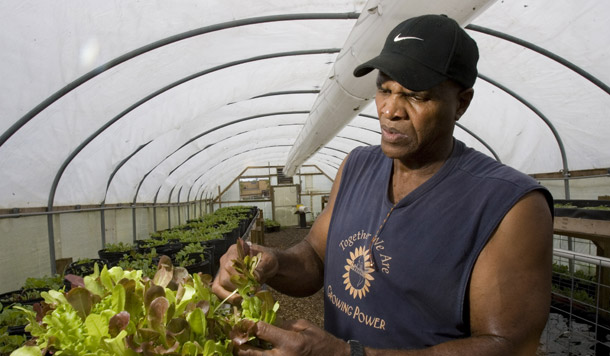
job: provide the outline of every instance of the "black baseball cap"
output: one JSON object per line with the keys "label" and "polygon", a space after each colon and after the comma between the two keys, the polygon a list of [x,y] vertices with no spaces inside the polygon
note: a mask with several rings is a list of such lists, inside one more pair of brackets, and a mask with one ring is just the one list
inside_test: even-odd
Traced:
{"label": "black baseball cap", "polygon": [[376,57],[358,66],[354,71],[355,77],[360,77],[376,69],[384,73],[407,89],[418,91],[427,90],[448,79],[452,79],[466,88],[470,88],[474,85],[477,75],[478,48],[475,42],[456,21],[444,15],[425,15],[409,19],[401,23],[391,31],[380,54]]}

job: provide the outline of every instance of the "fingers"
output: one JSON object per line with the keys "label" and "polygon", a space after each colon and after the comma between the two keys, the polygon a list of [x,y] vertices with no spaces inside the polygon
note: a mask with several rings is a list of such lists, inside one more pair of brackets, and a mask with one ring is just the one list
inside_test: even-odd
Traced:
{"label": "fingers", "polygon": [[276,325],[278,327],[287,330],[298,332],[302,331],[314,325],[310,322],[304,319],[299,319],[297,320],[282,320],[277,322]]}
{"label": "fingers", "polygon": [[260,321],[256,323],[255,335],[257,338],[273,345],[272,350],[265,350],[245,344],[235,348],[237,356],[290,356],[313,355],[336,355],[349,354],[349,345],[344,341],[335,337],[307,320],[302,320],[286,321],[280,327],[274,326]]}
{"label": "fingers", "polygon": [[290,337],[290,332],[266,323],[258,321],[254,329],[254,333],[257,339],[267,342],[274,345],[274,349],[268,350],[258,348],[248,344],[236,345],[235,350],[236,350],[235,354],[239,356],[264,356],[285,355],[285,352],[280,348],[275,348],[275,344],[273,340],[280,342]]}
{"label": "fingers", "polygon": [[264,350],[247,345],[243,345],[238,348],[234,349],[234,355],[241,356],[273,356],[277,354],[272,350]]}
{"label": "fingers", "polygon": [[235,304],[239,302],[241,298],[238,294],[233,294],[236,288],[236,287],[231,281],[231,275],[237,274],[233,267],[233,260],[238,258],[237,248],[233,244],[220,259],[219,268],[216,276],[212,284],[212,290],[222,301],[230,296],[230,298],[226,300],[232,304]]}
{"label": "fingers", "polygon": [[[217,296],[223,300],[225,299],[232,304],[237,304],[241,299],[240,295],[234,294],[236,287],[231,281],[231,277],[237,273],[233,267],[233,261],[239,258],[238,247],[234,243],[221,258],[218,272],[212,284],[212,290]],[[243,243],[242,247],[246,253],[246,248],[250,255],[254,255],[261,254],[261,260],[258,265],[256,270],[254,271],[254,275],[261,284],[265,282],[276,274],[278,269],[278,263],[272,250],[259,245]]]}
{"label": "fingers", "polygon": [[261,254],[261,261],[256,269],[253,274],[261,284],[265,283],[277,273],[279,266],[277,258],[273,250],[260,245],[252,244],[250,247],[250,255],[254,255]]}

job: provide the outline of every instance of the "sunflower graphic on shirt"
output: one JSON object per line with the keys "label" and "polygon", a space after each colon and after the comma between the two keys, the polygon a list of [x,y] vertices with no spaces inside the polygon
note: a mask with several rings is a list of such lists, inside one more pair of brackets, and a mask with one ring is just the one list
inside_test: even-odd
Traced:
{"label": "sunflower graphic on shirt", "polygon": [[361,299],[365,297],[371,285],[370,281],[374,280],[374,277],[370,274],[375,270],[371,267],[369,250],[362,246],[355,249],[346,260],[345,268],[346,272],[343,274],[345,289],[349,291],[350,295],[355,299],[357,298]]}

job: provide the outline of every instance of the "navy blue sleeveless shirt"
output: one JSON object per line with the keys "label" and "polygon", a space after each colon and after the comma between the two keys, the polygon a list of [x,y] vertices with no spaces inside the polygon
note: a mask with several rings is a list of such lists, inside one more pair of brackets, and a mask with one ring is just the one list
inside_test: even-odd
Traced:
{"label": "navy blue sleeveless shirt", "polygon": [[[462,144],[456,140],[450,157],[436,174],[397,203],[375,243],[369,248],[371,239],[394,204],[388,199],[388,188],[393,162],[376,146],[354,149],[346,162],[329,229],[326,249],[324,286],[325,304],[325,330],[344,340],[355,339],[367,346],[379,348],[406,349],[422,348],[470,335],[469,314],[467,309],[468,285],[474,263],[496,227],[515,203],[529,191],[542,190],[552,210],[552,198],[549,192],[530,177]],[[375,272],[370,265],[371,252],[379,269]]]}

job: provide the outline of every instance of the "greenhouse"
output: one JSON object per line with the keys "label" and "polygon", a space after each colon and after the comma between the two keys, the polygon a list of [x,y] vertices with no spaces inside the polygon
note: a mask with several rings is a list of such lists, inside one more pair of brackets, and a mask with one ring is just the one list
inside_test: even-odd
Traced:
{"label": "greenhouse", "polygon": [[[610,68],[610,1],[436,0],[293,0],[57,1],[4,0],[0,4],[1,79],[0,120],[0,260],[2,264],[0,294],[21,293],[27,279],[61,276],[79,260],[102,259],[101,252],[111,247],[150,248],[153,238],[182,238],[184,244],[195,241],[183,236],[196,229],[228,242],[223,251],[241,238],[264,244],[265,235],[275,234],[272,224],[284,229],[309,229],[328,205],[334,180],[344,159],[357,147],[379,145],[382,134],[375,102],[376,74],[354,77],[354,68],[379,54],[390,31],[405,19],[425,14],[444,14],[456,20],[477,43],[480,56],[472,103],[455,127],[454,138],[498,161],[530,176],[549,190],[555,200],[552,302],[548,322],[540,340],[539,355],[607,355],[610,350]],[[221,253],[205,256],[218,264]],[[213,275],[218,267],[210,266],[206,273]],[[151,271],[150,278],[163,278]]]}

